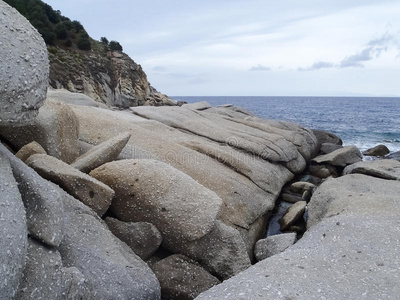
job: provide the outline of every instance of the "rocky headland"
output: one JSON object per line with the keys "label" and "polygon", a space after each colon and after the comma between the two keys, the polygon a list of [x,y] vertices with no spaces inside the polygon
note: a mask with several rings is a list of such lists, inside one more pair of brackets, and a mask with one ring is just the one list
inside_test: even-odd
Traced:
{"label": "rocky headland", "polygon": [[[214,107],[205,102],[178,106],[140,106],[126,100],[127,110],[115,110],[115,102],[99,101],[96,95],[48,89],[50,63],[46,45],[36,30],[15,10],[0,0],[1,47],[0,100],[0,188],[1,192],[0,245],[0,299],[354,299],[396,299],[399,294],[400,265],[398,255],[400,244],[399,214],[400,162],[394,159],[363,160],[363,154],[354,146],[342,146],[341,139],[327,132],[307,129],[292,123],[262,119],[241,108],[230,105]],[[287,208],[279,219],[279,231],[266,237],[267,227],[272,227],[277,208],[283,202]],[[366,154],[384,155],[380,148]]]}

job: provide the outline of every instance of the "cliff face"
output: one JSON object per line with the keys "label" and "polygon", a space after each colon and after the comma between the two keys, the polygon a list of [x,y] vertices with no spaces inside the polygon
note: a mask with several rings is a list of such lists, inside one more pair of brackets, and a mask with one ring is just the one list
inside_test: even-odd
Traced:
{"label": "cliff face", "polygon": [[49,46],[50,72],[49,80],[50,86],[57,89],[64,88],[72,92],[79,92],[87,95],[96,101],[101,102],[109,106],[114,106],[122,108],[126,108],[134,106],[149,105],[157,106],[162,105],[176,105],[175,101],[160,93],[153,88],[148,81],[145,73],[140,65],[135,63],[129,56],[124,53],[110,50],[102,44],[91,39],[92,51],[84,51],[77,49],[64,49],[60,47]]}

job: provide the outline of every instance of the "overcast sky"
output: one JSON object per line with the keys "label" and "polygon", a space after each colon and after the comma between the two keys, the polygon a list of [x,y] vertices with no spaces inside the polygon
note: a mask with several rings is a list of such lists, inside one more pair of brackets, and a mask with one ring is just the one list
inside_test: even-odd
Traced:
{"label": "overcast sky", "polygon": [[162,92],[171,96],[210,95],[242,96],[297,96],[400,96],[400,0],[282,0],[278,1],[244,0],[149,0],[145,1],[127,0],[44,0],[71,20],[80,20],[92,38],[99,39],[104,36],[111,40],[119,41],[128,55],[142,66],[153,86]]}

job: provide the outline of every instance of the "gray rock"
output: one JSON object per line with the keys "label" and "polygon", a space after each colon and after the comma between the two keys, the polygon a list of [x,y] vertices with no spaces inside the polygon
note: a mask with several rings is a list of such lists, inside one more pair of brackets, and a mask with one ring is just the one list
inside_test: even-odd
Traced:
{"label": "gray rock", "polygon": [[327,154],[332,152],[338,149],[340,149],[344,147],[341,145],[330,143],[322,143],[321,145],[320,152],[323,154]]}
{"label": "gray rock", "polygon": [[135,223],[131,222],[123,222],[111,217],[107,217],[105,221],[108,227],[113,234],[128,245],[141,259],[146,260],[154,254],[161,244],[162,240],[161,234],[153,224],[145,222],[139,222]]}
{"label": "gray rock", "polygon": [[0,153],[7,157],[10,162],[14,176],[17,182],[26,211],[27,224],[30,235],[50,246],[58,246],[63,236],[63,216],[62,201],[58,192],[51,183],[41,177],[33,170],[9,152],[4,146],[0,144]]}
{"label": "gray rock", "polygon": [[319,145],[321,145],[325,143],[329,143],[338,145],[342,145],[343,143],[342,141],[339,137],[332,133],[326,131],[313,129],[312,131],[313,133],[316,137],[318,141]]}
{"label": "gray rock", "polygon": [[283,201],[290,203],[295,203],[302,200],[302,199],[301,195],[295,193],[287,192],[283,192],[281,195]]}
{"label": "gray rock", "polygon": [[18,158],[25,162],[31,155],[36,154],[47,154],[43,147],[38,143],[34,141],[24,146],[14,155]]}
{"label": "gray rock", "polygon": [[76,93],[63,89],[49,89],[47,92],[47,99],[63,102],[69,104],[87,106],[95,107],[99,107],[99,103],[93,100],[93,99],[86,95],[82,93]]}
{"label": "gray rock", "polygon": [[202,101],[200,102],[184,104],[183,103],[182,108],[194,110],[198,110],[200,111],[205,110],[212,107],[207,101]]}
{"label": "gray rock", "polygon": [[57,184],[70,194],[78,199],[91,208],[101,216],[106,212],[109,207],[114,196],[114,191],[105,184],[78,170],[56,158],[45,154],[36,154],[31,156],[27,159],[26,164],[31,167],[44,178]]}
{"label": "gray rock", "polygon": [[396,160],[388,159],[383,160],[364,161],[347,166],[343,171],[343,174],[363,174],[380,178],[392,180],[400,180],[400,162]]}
{"label": "gray rock", "polygon": [[169,241],[163,240],[163,246],[175,253],[181,253],[200,263],[207,271],[216,276],[225,280],[247,269],[251,264],[246,248],[246,246],[238,230],[226,225],[219,221],[216,221],[213,229],[207,234],[198,240],[190,242],[185,241],[177,242],[174,244]]}
{"label": "gray rock", "polygon": [[264,239],[257,241],[256,245],[254,250],[257,261],[260,261],[274,255],[278,254],[282,252],[294,244],[297,240],[297,236],[295,232],[290,232],[292,233],[287,233],[270,236]]}
{"label": "gray rock", "polygon": [[307,201],[299,201],[289,207],[283,216],[279,221],[281,231],[285,230],[297,221],[303,217],[307,205]]}
{"label": "gray rock", "polygon": [[[345,214],[357,214],[360,218],[364,216],[370,218],[374,215],[379,215],[381,211],[386,212],[389,206],[394,206],[398,198],[396,195],[397,191],[400,190],[400,184],[398,181],[379,179],[374,177],[357,174],[350,174],[334,179],[329,179],[322,184],[313,195],[308,207],[308,212],[307,227],[311,227],[319,222],[324,218]],[[392,208],[395,214],[398,209]]]}
{"label": "gray rock", "polygon": [[78,139],[79,125],[78,121],[73,111],[65,104],[60,102],[47,100],[39,110],[39,113],[33,125],[19,126],[9,126],[0,128],[0,135],[17,149],[19,149],[30,142],[35,141],[39,143],[46,151],[50,155],[62,160],[67,163],[70,163],[78,157],[78,147],[77,143]]}
{"label": "gray rock", "polygon": [[[159,283],[155,276],[146,263],[133,253],[127,245],[119,240],[110,232],[105,224],[98,216],[95,212],[65,192],[61,190],[63,199],[65,230],[64,238],[58,249],[60,251],[63,261],[65,267],[75,267],[82,273],[89,295],[94,299],[104,300],[111,299],[123,299],[127,300],[135,299],[139,300],[144,299],[160,299],[160,288]],[[54,185],[55,189],[59,188]]]}
{"label": "gray rock", "polygon": [[193,299],[201,293],[220,283],[219,280],[210,274],[194,261],[182,255],[172,255],[156,263],[152,268],[160,283],[163,299]]}
{"label": "gray rock", "polygon": [[152,222],[162,234],[164,240],[182,239],[192,241],[200,238],[208,233],[213,227],[222,202],[220,198],[213,192],[207,189],[182,172],[164,163],[153,160],[124,160],[107,163],[92,171],[90,175],[111,187],[115,192],[115,197],[110,208],[118,219],[127,222]]}
{"label": "gray rock", "polygon": [[89,294],[89,290],[84,275],[75,267],[64,267],[61,269],[62,281],[63,291],[63,295],[62,299],[69,300],[94,300],[95,298],[94,296]]}
{"label": "gray rock", "polygon": [[1,193],[0,200],[0,205],[1,209],[0,216],[0,263],[1,267],[0,276],[0,298],[7,299],[12,299],[15,293],[22,276],[25,263],[25,258],[27,251],[27,231],[25,211],[21,197],[8,160],[4,155],[0,153],[0,189]]}
{"label": "gray rock", "polygon": [[302,201],[306,201],[308,203],[310,201],[312,194],[309,190],[308,190],[304,191],[304,192],[302,196]]}
{"label": "gray rock", "polygon": [[123,133],[118,135],[112,139],[95,146],[88,151],[83,155],[77,158],[71,165],[73,167],[85,173],[88,173],[92,170],[100,166],[105,163],[110,162],[117,159],[122,150],[127,143],[131,135],[130,133]]}
{"label": "gray rock", "polygon": [[42,37],[26,18],[22,16],[19,12],[4,2],[0,0],[0,28],[2,28],[2,34],[0,52],[0,59],[1,63],[0,72],[0,125],[15,124],[22,125],[32,123],[36,117],[37,113],[45,98],[48,84],[49,65],[47,49]]}
{"label": "gray rock", "polygon": [[309,171],[311,175],[320,178],[327,178],[331,176],[336,177],[338,177],[338,173],[337,168],[328,164],[311,164],[309,167]]}
{"label": "gray rock", "polygon": [[357,162],[362,161],[362,155],[358,148],[355,146],[347,146],[340,149],[334,151],[328,154],[322,155],[317,157],[312,160],[313,162],[321,164],[323,163],[327,163],[334,166],[343,167]]}
{"label": "gray rock", "polygon": [[393,153],[392,153],[386,156],[385,158],[388,159],[393,159],[399,161],[400,161],[400,151],[398,151]]}
{"label": "gray rock", "polygon": [[14,299],[18,300],[57,299],[61,299],[63,290],[61,276],[61,271],[62,263],[60,254],[57,250],[48,248],[31,238],[29,240],[26,264],[22,280],[20,283],[18,291]]}
{"label": "gray rock", "polygon": [[368,149],[362,153],[363,155],[368,156],[384,156],[390,153],[390,151],[386,146],[381,144],[382,145],[378,145],[372,148]]}
{"label": "gray rock", "polygon": [[301,181],[296,181],[298,182],[295,182],[290,185],[290,191],[294,192],[292,193],[297,193],[302,194],[306,191],[310,191],[311,193],[316,189],[316,185],[313,184],[313,183]]}
{"label": "gray rock", "polygon": [[299,241],[282,253],[268,258],[254,265],[245,271],[203,293],[195,299],[201,300],[210,299],[296,299],[303,300],[325,299],[329,300],[342,299],[358,299],[362,297],[366,299],[397,299],[400,292],[400,288],[398,284],[400,263],[398,254],[400,229],[399,225],[400,208],[398,201],[400,186],[399,182],[379,179],[362,175],[347,175],[336,179],[329,179],[314,193],[312,201],[330,203],[330,212],[318,223],[314,223]]}

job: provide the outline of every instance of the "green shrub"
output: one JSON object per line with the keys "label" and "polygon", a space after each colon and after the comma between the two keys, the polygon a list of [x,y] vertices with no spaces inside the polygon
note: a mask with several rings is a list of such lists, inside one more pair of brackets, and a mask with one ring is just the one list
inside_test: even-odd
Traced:
{"label": "green shrub", "polygon": [[91,48],[91,44],[89,38],[86,36],[81,36],[77,43],[78,49],[83,50],[90,50]]}
{"label": "green shrub", "polygon": [[115,41],[110,41],[109,46],[112,51],[116,51],[121,52],[123,51],[123,49],[119,42]]}

